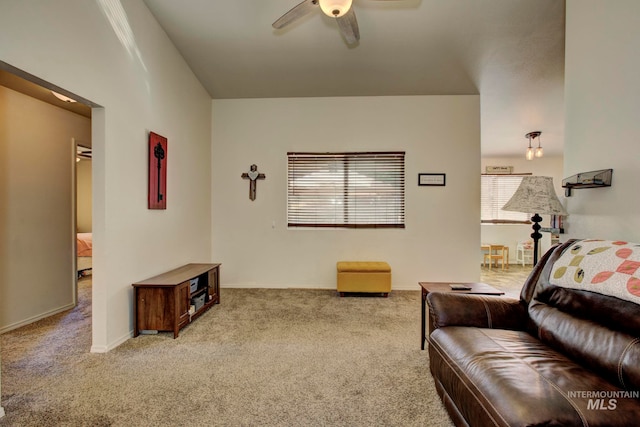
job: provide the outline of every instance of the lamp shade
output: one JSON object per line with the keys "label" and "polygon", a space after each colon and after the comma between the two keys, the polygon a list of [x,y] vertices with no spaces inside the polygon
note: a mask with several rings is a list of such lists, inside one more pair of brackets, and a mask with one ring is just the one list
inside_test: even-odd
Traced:
{"label": "lamp shade", "polygon": [[332,17],[337,18],[342,16],[348,12],[352,4],[352,0],[319,0],[319,3],[322,10],[326,15]]}
{"label": "lamp shade", "polygon": [[532,214],[534,213],[552,215],[569,215],[559,200],[554,190],[552,177],[536,176],[525,176],[514,194],[502,209],[506,211],[512,211]]}

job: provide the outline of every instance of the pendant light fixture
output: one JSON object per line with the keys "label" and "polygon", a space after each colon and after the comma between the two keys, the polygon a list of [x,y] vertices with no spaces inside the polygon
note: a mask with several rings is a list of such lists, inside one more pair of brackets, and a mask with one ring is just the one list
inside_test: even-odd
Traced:
{"label": "pendant light fixture", "polygon": [[[526,151],[526,160],[533,160],[534,156],[539,158],[543,156],[543,149],[541,146],[540,139],[541,131],[534,131],[526,134],[525,136],[529,141],[529,145]],[[536,139],[534,138],[538,138],[538,147],[534,149],[532,146],[532,139]]]}

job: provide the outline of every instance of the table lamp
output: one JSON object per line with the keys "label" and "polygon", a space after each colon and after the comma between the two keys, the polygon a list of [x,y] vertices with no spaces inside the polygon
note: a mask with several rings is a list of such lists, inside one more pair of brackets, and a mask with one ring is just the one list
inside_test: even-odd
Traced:
{"label": "table lamp", "polygon": [[542,236],[539,232],[540,228],[539,222],[542,221],[540,214],[551,215],[569,215],[557,197],[554,189],[552,177],[536,176],[524,176],[518,188],[508,202],[503,206],[502,210],[535,214],[531,217],[533,233],[530,235],[534,242],[534,255],[533,264],[536,265],[538,260],[539,240]]}

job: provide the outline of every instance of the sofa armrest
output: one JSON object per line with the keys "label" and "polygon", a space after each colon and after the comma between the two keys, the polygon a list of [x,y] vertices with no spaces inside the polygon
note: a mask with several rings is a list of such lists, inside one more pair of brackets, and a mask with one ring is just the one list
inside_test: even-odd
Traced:
{"label": "sofa armrest", "polygon": [[527,311],[524,303],[516,299],[507,297],[479,295],[459,294],[434,292],[427,295],[427,299],[429,310],[430,327],[429,334],[435,329],[447,326],[465,326],[483,328],[519,330],[526,330]]}

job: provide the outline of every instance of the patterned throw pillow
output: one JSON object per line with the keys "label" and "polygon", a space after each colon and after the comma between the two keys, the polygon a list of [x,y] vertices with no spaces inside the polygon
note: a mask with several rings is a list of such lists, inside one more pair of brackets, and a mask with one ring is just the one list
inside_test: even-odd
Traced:
{"label": "patterned throw pillow", "polygon": [[625,300],[640,304],[640,244],[621,241],[591,240],[578,241],[571,245],[554,264],[550,277],[550,283],[557,286],[590,291],[612,296]]}

